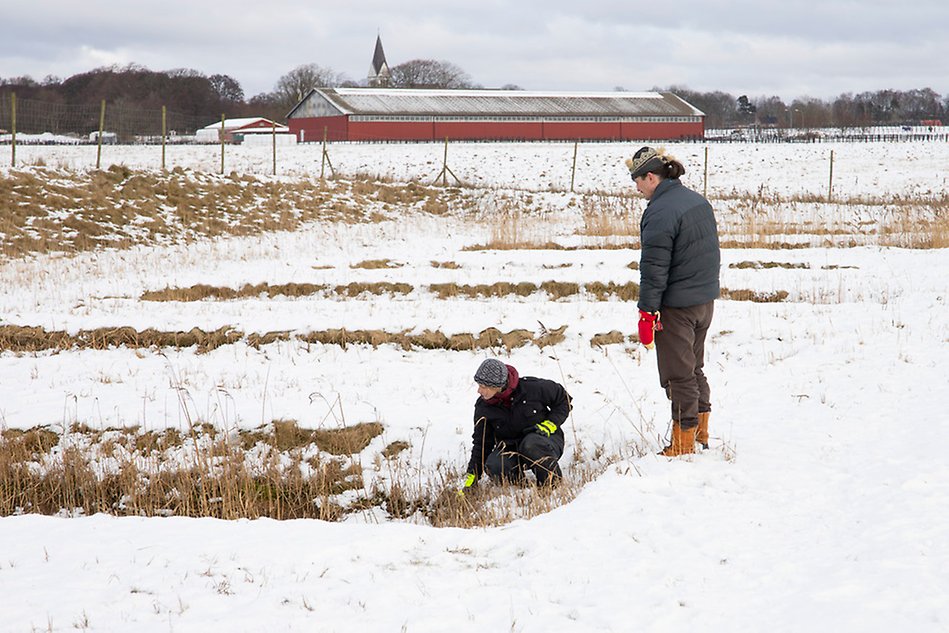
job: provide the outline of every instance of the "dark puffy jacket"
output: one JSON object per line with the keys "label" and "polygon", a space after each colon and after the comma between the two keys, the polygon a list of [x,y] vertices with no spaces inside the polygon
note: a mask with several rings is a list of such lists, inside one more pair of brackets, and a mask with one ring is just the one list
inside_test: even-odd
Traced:
{"label": "dark puffy jacket", "polygon": [[657,187],[649,201],[641,219],[640,297],[638,304],[639,309],[649,312],[659,311],[662,306],[687,307],[704,304],[719,297],[720,289],[719,280],[720,254],[717,226],[712,207],[704,197],[682,185],[678,179],[664,179]]}
{"label": "dark puffy jacket", "polygon": [[533,432],[536,424],[548,419],[558,426],[557,435],[564,436],[561,427],[569,415],[571,398],[560,384],[550,380],[532,377],[521,377],[512,395],[510,409],[500,405],[489,405],[480,395],[474,406],[474,419],[473,446],[467,472],[472,473],[479,477],[483,474],[484,461],[500,442],[508,442],[512,448],[526,435]]}

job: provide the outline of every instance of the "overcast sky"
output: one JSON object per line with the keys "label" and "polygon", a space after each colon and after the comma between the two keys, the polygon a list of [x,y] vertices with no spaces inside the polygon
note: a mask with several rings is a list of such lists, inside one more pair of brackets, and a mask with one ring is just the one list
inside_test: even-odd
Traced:
{"label": "overcast sky", "polygon": [[39,81],[49,75],[62,78],[102,66],[135,63],[153,70],[192,68],[206,75],[226,73],[240,82],[247,97],[272,90],[279,77],[301,64],[317,63],[358,82],[367,76],[377,32],[381,36],[390,67],[415,58],[446,60],[464,69],[474,82],[490,89],[512,83],[529,90],[583,91],[638,90],[681,85],[700,91],[720,90],[734,95],[831,98],[843,93],[928,87],[949,97],[949,1],[923,0],[904,4],[881,0],[734,0],[628,1],[426,0],[272,0],[265,2],[47,0],[4,2],[0,32],[0,78],[28,75]]}

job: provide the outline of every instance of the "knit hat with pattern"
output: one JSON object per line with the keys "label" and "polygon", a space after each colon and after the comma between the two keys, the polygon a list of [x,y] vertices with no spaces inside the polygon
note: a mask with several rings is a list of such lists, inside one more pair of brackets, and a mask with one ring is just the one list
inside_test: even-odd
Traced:
{"label": "knit hat with pattern", "polygon": [[505,388],[508,378],[508,368],[504,363],[496,359],[490,358],[483,361],[476,371],[474,378],[476,383],[490,387],[501,389]]}

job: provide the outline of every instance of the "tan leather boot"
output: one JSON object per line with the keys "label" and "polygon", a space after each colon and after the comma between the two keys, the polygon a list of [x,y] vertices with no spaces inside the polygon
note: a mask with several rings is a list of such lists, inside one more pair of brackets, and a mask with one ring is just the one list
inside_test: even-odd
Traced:
{"label": "tan leather boot", "polygon": [[700,444],[703,450],[707,450],[709,447],[709,440],[708,427],[710,412],[699,412],[698,417],[699,423],[697,429],[695,440],[698,444]]}
{"label": "tan leather boot", "polygon": [[685,430],[682,429],[678,421],[673,421],[672,436],[670,445],[663,449],[659,454],[666,456],[677,456],[685,454],[691,454],[695,452],[694,446],[697,428],[694,426]]}

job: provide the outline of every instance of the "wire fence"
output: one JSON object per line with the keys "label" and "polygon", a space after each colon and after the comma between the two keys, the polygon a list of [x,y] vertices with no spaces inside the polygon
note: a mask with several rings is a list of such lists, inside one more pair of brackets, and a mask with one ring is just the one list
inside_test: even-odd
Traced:
{"label": "wire fence", "polygon": [[105,103],[98,105],[55,103],[17,98],[12,94],[7,98],[0,99],[0,130],[7,142],[12,142],[12,132],[18,133],[17,142],[25,144],[49,144],[88,143],[97,142],[101,125],[111,142],[134,143],[160,143],[164,132],[167,142],[173,142],[177,139],[192,140],[198,129],[215,122],[207,118],[167,110],[161,107],[150,109],[127,107],[119,103]]}
{"label": "wire fence", "polygon": [[[225,173],[226,166],[225,146],[234,142],[268,147],[266,171],[278,174],[277,145],[295,144],[299,141],[290,134],[277,134],[275,128],[264,133],[247,134],[244,139],[227,133],[225,115],[218,121],[159,108],[150,109],[103,102],[98,106],[55,103],[26,99],[16,99],[15,95],[5,95],[0,101],[0,144],[10,143],[10,165],[17,166],[16,145],[98,145],[98,151],[93,148],[96,169],[100,168],[104,145],[126,145],[161,144],[160,162],[156,153],[155,162],[166,169],[165,144],[213,144],[200,162],[204,169]],[[714,143],[925,142],[949,142],[949,127],[928,125],[852,128],[751,128],[708,130],[699,142]],[[441,158],[441,170],[434,180],[444,185],[462,182],[450,168],[448,158],[448,141],[446,137]],[[336,173],[327,148],[327,135],[325,129],[319,142],[324,144],[318,165],[320,178]],[[833,195],[834,154],[831,150],[827,160],[827,199]],[[575,190],[578,139],[574,144],[569,190]],[[708,151],[706,147],[703,189],[707,188]],[[372,142],[348,140],[345,144],[385,143],[375,138]],[[220,128],[211,128],[210,136],[204,129],[211,124],[219,124]],[[472,141],[453,140],[453,144]]]}

